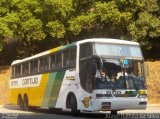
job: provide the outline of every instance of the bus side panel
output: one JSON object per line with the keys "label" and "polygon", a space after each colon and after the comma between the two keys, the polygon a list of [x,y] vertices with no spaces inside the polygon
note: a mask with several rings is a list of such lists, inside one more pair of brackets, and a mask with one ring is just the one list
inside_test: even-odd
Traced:
{"label": "bus side panel", "polygon": [[22,96],[22,100],[24,95],[28,90],[27,88],[11,88],[10,93],[10,103],[13,104],[17,105],[18,100],[18,96],[21,95]]}
{"label": "bus side panel", "polygon": [[41,79],[40,86],[31,88],[29,88],[28,93],[27,93],[29,97],[29,105],[31,106],[35,106],[40,107],[41,106],[44,94],[44,93],[46,86],[48,80],[49,74],[43,74]]}
{"label": "bus side panel", "polygon": [[48,79],[48,81],[46,82],[46,86],[44,90],[44,92],[42,104],[41,106],[44,107],[48,107],[48,104],[50,97],[51,92],[55,78],[57,73],[56,72],[49,74]]}
{"label": "bus side panel", "polygon": [[59,95],[60,88],[62,84],[63,78],[66,71],[62,70],[64,71],[59,71],[52,73],[49,74],[49,77],[45,91],[42,104],[42,107],[51,107],[51,108],[55,107],[57,100],[57,99]]}
{"label": "bus side panel", "polygon": [[75,69],[70,69],[72,70],[67,70],[65,73],[62,84],[60,89],[59,94],[56,105],[55,107],[58,108],[66,109],[66,104],[67,96],[71,91],[73,94],[77,94],[77,85],[75,85],[77,81],[76,80],[75,73]]}
{"label": "bus side panel", "polygon": [[17,104],[18,97],[20,94],[23,100],[25,94],[26,96],[27,94],[29,106],[35,106],[39,107],[41,106],[44,95],[45,89],[46,89],[46,85],[48,80],[49,74],[45,74],[41,75],[32,76],[29,78],[33,78],[37,77],[38,81],[37,83],[39,84],[32,84],[34,85],[30,84],[24,85],[23,83],[24,79],[28,79],[27,78],[23,78],[15,79],[10,81],[10,85],[12,84],[12,81],[17,82],[17,85],[15,86],[10,86],[10,102],[12,104]]}

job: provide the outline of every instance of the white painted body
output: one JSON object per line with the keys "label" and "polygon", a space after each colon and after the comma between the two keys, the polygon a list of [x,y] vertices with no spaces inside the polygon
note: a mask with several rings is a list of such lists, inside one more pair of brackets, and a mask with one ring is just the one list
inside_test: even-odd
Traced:
{"label": "white painted body", "polygon": [[[135,97],[118,97],[108,98],[97,99],[95,95],[98,93],[104,93],[109,90],[94,90],[93,93],[89,93],[87,92],[81,87],[79,75],[79,52],[80,50],[79,45],[83,43],[90,42],[98,42],[116,44],[136,45],[140,45],[136,42],[133,42],[121,40],[107,39],[89,39],[85,40],[77,42],[77,53],[76,70],[74,71],[67,71],[63,80],[61,88],[59,95],[59,97],[57,101],[56,108],[59,108],[66,109],[66,99],[69,92],[73,92],[76,97],[78,105],[78,110],[85,111],[101,111],[102,103],[103,102],[111,102],[111,108],[108,110],[115,110],[134,109],[146,109],[146,105],[139,105],[139,102],[147,102],[147,98],[143,99],[138,98],[137,96]],[[86,97],[91,97],[91,99],[89,102],[89,107],[86,108],[82,102]],[[75,80],[66,80],[66,76],[73,74],[71,75],[75,77]],[[125,93],[124,89],[120,91],[123,93]]]}

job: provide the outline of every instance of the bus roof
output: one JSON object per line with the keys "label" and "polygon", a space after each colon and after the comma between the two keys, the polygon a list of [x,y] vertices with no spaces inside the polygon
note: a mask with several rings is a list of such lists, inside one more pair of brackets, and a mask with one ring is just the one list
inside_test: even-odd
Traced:
{"label": "bus roof", "polygon": [[133,45],[140,45],[138,44],[140,43],[131,41],[123,40],[116,39],[106,38],[91,38],[93,39],[88,39],[82,40],[77,42],[77,44],[80,44],[90,42],[98,42],[107,43],[120,44]]}
{"label": "bus roof", "polygon": [[55,52],[59,51],[72,47],[76,46],[76,44],[74,43],[70,44],[64,46],[61,46],[48,50],[37,54],[30,57],[25,58],[20,60],[17,60],[13,61],[11,65],[13,65],[27,61],[38,58],[39,57],[54,53]]}
{"label": "bus roof", "polygon": [[107,43],[120,44],[135,45],[139,45],[139,43],[131,41],[121,40],[117,39],[105,38],[94,38],[90,39],[87,39],[79,41],[75,43],[70,44],[63,46],[57,47],[43,52],[30,57],[25,58],[20,60],[17,60],[13,61],[11,65],[13,65],[24,62],[30,60],[35,59],[39,57],[53,53],[59,51],[64,50],[64,49],[72,47],[83,43],[92,42],[98,42]]}

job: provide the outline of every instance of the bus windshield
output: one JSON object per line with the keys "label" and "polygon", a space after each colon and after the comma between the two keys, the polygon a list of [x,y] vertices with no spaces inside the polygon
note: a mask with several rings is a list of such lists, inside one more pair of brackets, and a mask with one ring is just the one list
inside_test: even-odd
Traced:
{"label": "bus windshield", "polygon": [[143,89],[145,88],[144,77],[143,62],[142,61],[134,60],[126,60],[128,59],[122,60],[121,61],[118,59],[106,59],[102,60],[102,66],[101,68],[97,68],[95,79],[95,89],[137,89],[135,90]]}
{"label": "bus windshield", "polygon": [[95,43],[94,48],[95,51],[94,51],[96,55],[103,56],[116,56],[131,57],[142,57],[142,54],[139,46],[137,45],[133,45],[117,44],[113,44],[99,43]]}
{"label": "bus windshield", "polygon": [[[91,43],[86,43],[81,45],[80,48],[80,66],[79,64],[80,71],[79,76],[80,74],[81,85],[86,91],[90,92],[94,89],[141,89],[145,89],[145,82],[144,71],[143,58],[140,47],[139,45],[121,44],[102,43],[98,42],[89,42]],[[97,62],[97,67],[96,65]]]}

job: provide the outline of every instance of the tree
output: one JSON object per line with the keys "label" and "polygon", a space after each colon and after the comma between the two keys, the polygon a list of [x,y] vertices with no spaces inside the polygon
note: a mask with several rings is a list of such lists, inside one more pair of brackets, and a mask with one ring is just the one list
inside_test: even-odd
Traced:
{"label": "tree", "polygon": [[[109,0],[107,1],[99,0],[47,0],[2,0],[0,2],[0,50],[2,50],[0,57],[4,58],[3,57],[4,53],[8,50],[9,51],[15,52],[14,58],[7,58],[12,60],[14,59],[27,57],[37,53],[57,46],[66,44],[74,42],[85,38],[102,37],[116,38],[121,39],[125,39],[134,41],[138,41],[141,45],[144,51],[159,51],[160,41],[160,2],[157,0]],[[12,43],[15,44],[16,48],[14,47],[12,51],[7,45]],[[148,54],[144,55],[147,56]]]}

